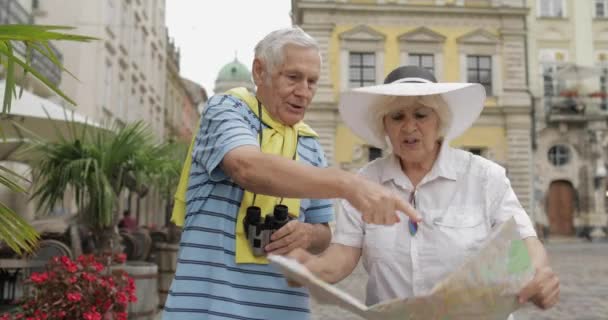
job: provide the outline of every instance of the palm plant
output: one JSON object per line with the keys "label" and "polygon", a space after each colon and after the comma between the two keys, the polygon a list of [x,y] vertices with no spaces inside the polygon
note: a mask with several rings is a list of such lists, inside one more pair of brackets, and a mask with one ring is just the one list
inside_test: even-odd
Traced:
{"label": "palm plant", "polygon": [[34,166],[34,176],[37,180],[32,197],[38,201],[39,208],[47,211],[63,198],[67,190],[71,190],[75,195],[75,200],[83,219],[92,229],[96,248],[105,251],[111,248],[118,217],[115,209],[117,204],[119,194],[126,188],[140,192],[151,186],[167,181],[169,173],[173,171],[169,153],[172,149],[163,143],[157,143],[153,134],[147,126],[141,122],[135,122],[122,128],[116,127],[112,130],[98,130],[91,134],[86,133],[77,138],[61,138],[56,143],[40,142],[33,148],[43,156]]}
{"label": "palm plant", "polygon": [[[60,96],[75,105],[75,103],[42,74],[32,67],[31,58],[33,53],[37,52],[47,58],[51,63],[67,72],[62,66],[59,60],[49,46],[49,41],[54,40],[83,41],[89,41],[95,38],[58,32],[71,29],[70,27],[57,26],[19,25],[0,25],[0,65],[3,69],[6,83],[3,99],[1,115],[9,113],[13,99],[18,97],[16,90],[17,75],[16,71],[22,68],[24,79],[29,73],[42,82]],[[39,237],[37,233],[25,220],[4,204],[0,202],[0,240],[5,242],[10,248],[19,254],[33,251]],[[26,193],[23,183],[29,183],[26,179],[13,172],[0,164],[0,183],[16,193]],[[15,52],[13,45],[19,41],[25,45],[26,53],[24,58]],[[0,143],[2,140],[2,131],[0,127]]]}

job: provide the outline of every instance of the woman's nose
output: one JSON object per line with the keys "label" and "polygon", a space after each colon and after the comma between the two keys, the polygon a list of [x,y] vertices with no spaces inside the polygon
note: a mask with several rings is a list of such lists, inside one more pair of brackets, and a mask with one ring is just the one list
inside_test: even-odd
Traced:
{"label": "woman's nose", "polygon": [[416,120],[410,117],[405,117],[403,121],[403,123],[402,130],[403,130],[408,133],[416,130]]}

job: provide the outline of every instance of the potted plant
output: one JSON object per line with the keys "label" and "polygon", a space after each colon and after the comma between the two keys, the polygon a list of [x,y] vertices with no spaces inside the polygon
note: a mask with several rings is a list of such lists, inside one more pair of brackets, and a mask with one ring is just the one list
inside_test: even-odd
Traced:
{"label": "potted plant", "polygon": [[41,157],[33,166],[33,175],[36,182],[32,197],[38,201],[38,208],[47,213],[57,202],[62,200],[68,191],[74,192],[76,204],[81,215],[81,221],[91,229],[95,246],[97,252],[117,251],[118,247],[116,228],[118,221],[117,205],[118,197],[123,190],[129,189],[134,191],[145,192],[160,180],[156,177],[162,174],[169,165],[170,151],[166,144],[157,142],[156,138],[147,125],[142,122],[137,122],[121,127],[115,127],[110,130],[96,130],[92,133],[88,127],[82,133],[72,133],[72,137],[61,139],[57,142],[50,142],[39,141],[32,151],[40,153]]}
{"label": "potted plant", "polygon": [[576,90],[571,89],[567,90],[563,90],[559,92],[561,93],[559,94],[561,97],[572,98],[578,97],[578,91]]}
{"label": "potted plant", "polygon": [[607,98],[608,94],[604,91],[596,91],[589,94],[589,97],[595,98],[599,98],[603,99]]}

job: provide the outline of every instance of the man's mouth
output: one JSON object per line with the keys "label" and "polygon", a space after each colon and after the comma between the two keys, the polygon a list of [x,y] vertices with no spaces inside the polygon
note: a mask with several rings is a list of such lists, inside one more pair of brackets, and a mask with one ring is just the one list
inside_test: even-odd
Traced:
{"label": "man's mouth", "polygon": [[304,106],[296,104],[288,103],[288,104],[290,107],[299,111],[304,109]]}

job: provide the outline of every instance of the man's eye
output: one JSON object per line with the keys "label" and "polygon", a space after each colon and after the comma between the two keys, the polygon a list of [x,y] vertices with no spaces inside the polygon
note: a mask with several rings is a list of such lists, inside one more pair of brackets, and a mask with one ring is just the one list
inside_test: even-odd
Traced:
{"label": "man's eye", "polygon": [[415,114],[415,118],[418,119],[423,119],[427,117],[429,115],[425,113],[420,113],[416,112]]}

